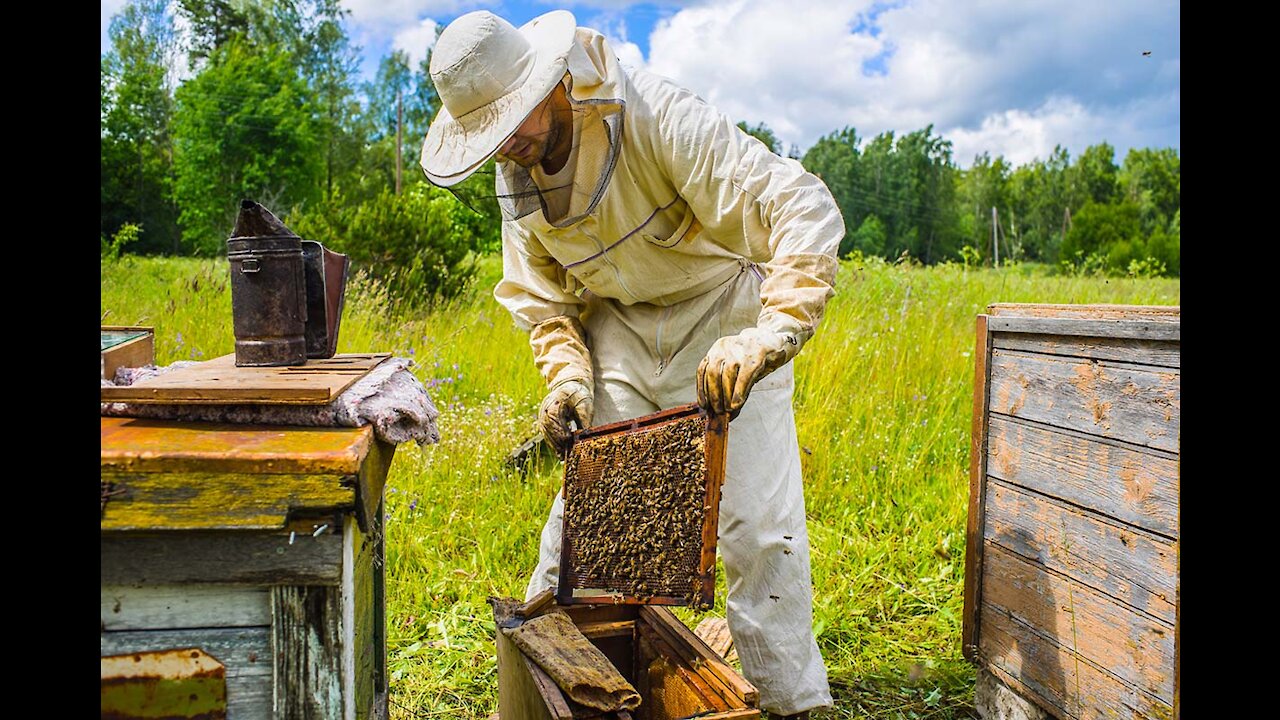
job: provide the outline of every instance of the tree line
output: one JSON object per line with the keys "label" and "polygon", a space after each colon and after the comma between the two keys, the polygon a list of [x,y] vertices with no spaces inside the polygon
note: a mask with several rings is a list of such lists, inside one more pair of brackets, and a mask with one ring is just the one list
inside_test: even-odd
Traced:
{"label": "tree line", "polygon": [[[476,255],[497,250],[501,236],[490,171],[478,173],[452,192],[430,186],[417,166],[419,146],[440,103],[427,71],[430,56],[415,65],[402,50],[383,56],[372,81],[358,80],[361,49],[352,43],[339,0],[130,0],[109,24],[110,49],[101,56],[101,240],[104,253],[221,255],[241,197],[256,198],[301,234],[353,255],[357,262],[418,296],[450,295],[466,284]],[[840,250],[894,259],[906,254],[923,261],[1039,261],[1093,271],[1133,272],[1133,262],[1148,274],[1178,274],[1179,160],[1174,150],[1131,150],[1119,167],[1108,144],[1092,146],[1072,163],[1060,147],[1048,159],[1013,168],[1001,157],[980,156],[967,171],[953,163],[950,143],[928,128],[899,137],[886,132],[865,143],[851,127],[830,133],[803,154],[789,152],[829,184],[849,228]],[[739,125],[780,153],[777,139],[764,123],[752,126]]]}

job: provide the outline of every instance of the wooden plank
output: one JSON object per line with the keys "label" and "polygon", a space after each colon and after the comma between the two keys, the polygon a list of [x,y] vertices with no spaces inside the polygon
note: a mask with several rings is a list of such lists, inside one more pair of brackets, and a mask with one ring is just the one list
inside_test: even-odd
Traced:
{"label": "wooden plank", "polygon": [[1180,317],[1180,306],[1153,306],[1098,304],[1055,304],[1033,303],[993,303],[988,306],[987,314],[998,317],[1026,317],[1137,320],[1176,322]]}
{"label": "wooden plank", "polygon": [[106,531],[217,530],[269,530],[283,528],[289,518],[297,515],[348,511],[356,508],[355,479],[329,475],[219,473],[199,472],[156,472],[138,473],[102,472],[100,481],[112,484],[114,494],[101,512],[101,530]]}
{"label": "wooden plank", "polygon": [[379,510],[383,501],[385,485],[394,456],[396,445],[374,437],[360,467],[356,482],[357,518],[361,531],[368,534],[381,526]]}
{"label": "wooden plank", "polygon": [[142,535],[119,533],[103,533],[101,537],[101,584],[106,585],[182,584],[195,583],[241,583],[259,585],[337,585],[340,579],[342,537],[339,533],[323,534],[317,537],[299,533],[290,545],[288,533],[255,533],[245,532],[193,533]]}
{"label": "wooden plank", "polygon": [[319,474],[354,476],[358,474],[374,440],[374,431],[369,425],[357,428],[277,426],[261,426],[153,420],[133,418],[101,417],[101,469],[105,472],[236,472],[270,474]]}
{"label": "wooden plank", "polygon": [[274,687],[275,717],[279,720],[311,720],[315,718],[345,718],[342,664],[342,619],[341,592],[336,588],[317,586],[277,586],[272,589],[272,645],[275,650],[275,683]]}
{"label": "wooden plank", "polygon": [[986,548],[987,573],[984,577],[984,602],[1009,615],[1037,634],[1101,668],[1107,669],[1111,675],[1172,705],[1174,685],[1174,629],[1172,624],[1159,621],[1121,605],[1113,599],[1084,585],[1048,571],[996,545]]}
{"label": "wooden plank", "polygon": [[643,606],[640,610],[640,619],[658,630],[671,647],[693,668],[704,676],[730,706],[754,706],[758,700],[758,690],[682,622],[668,608]]}
{"label": "wooden plank", "polygon": [[[546,676],[520,652],[519,648],[499,629],[495,633],[495,650],[497,658],[499,716],[504,720],[571,720],[572,716],[557,687],[546,688],[535,679],[534,672]],[[549,701],[555,709],[554,715],[548,705]]]}
{"label": "wooden plank", "polygon": [[966,537],[964,596],[962,616],[962,655],[974,663],[977,644],[982,570],[983,527],[987,454],[987,440],[989,409],[989,357],[991,350],[992,335],[988,331],[988,315],[979,315],[976,320],[974,357],[975,361],[974,389],[970,444],[970,482]]}
{"label": "wooden plank", "polygon": [[193,628],[236,627],[258,627],[270,625],[271,616],[267,588],[237,585],[182,586],[170,585],[140,587],[103,584],[101,588],[101,626],[104,631]]}
{"label": "wooden plank", "polygon": [[370,354],[341,354],[325,360],[308,360],[305,365],[290,367],[236,367],[234,353],[182,368],[123,387],[102,387],[101,402],[113,402],[179,404],[327,404],[379,364],[390,357],[390,353]]}
{"label": "wooden plank", "polygon": [[[146,333],[101,351],[102,378],[114,381],[116,371],[121,367],[132,368],[141,367],[154,364],[154,333],[152,328],[129,328],[129,330],[142,331]],[[109,330],[104,326],[103,330]]]}
{"label": "wooden plank", "polygon": [[[702,678],[690,670],[675,651],[652,626],[644,623],[637,626],[637,642],[641,647],[640,662],[636,667],[637,683],[633,683],[644,700],[642,708],[647,705],[649,718],[684,718],[708,711],[727,710],[722,699],[708,687]],[[637,682],[645,685],[643,690]]]}
{"label": "wooden plank", "polygon": [[698,594],[699,606],[710,609],[715,603],[715,574],[718,534],[719,511],[722,485],[725,477],[729,424],[729,418],[726,413],[708,415],[705,438],[706,488],[705,504],[698,571],[700,586]]}
{"label": "wooden plank", "polygon": [[1180,322],[1115,319],[1038,318],[1024,317],[990,317],[988,330],[999,333],[1022,333],[1096,337],[1129,338],[1178,342],[1180,338]]}
{"label": "wooden plank", "polygon": [[994,414],[989,421],[987,471],[991,476],[1080,506],[1122,522],[1174,539],[1178,537],[1177,511],[1178,507],[1177,460],[1174,454],[1117,443],[1092,436]]}
{"label": "wooden plank", "polygon": [[1092,513],[1087,513],[1048,498],[1021,490],[989,476],[987,484],[985,539],[1106,594],[1136,609],[1170,624],[1174,622],[1175,572],[1176,553],[1173,542],[1137,529],[1112,523]]}
{"label": "wooden plank", "polygon": [[227,691],[227,720],[245,720],[272,717],[272,672],[270,632],[267,627],[255,628],[209,628],[144,631],[106,632],[100,634],[102,656],[195,647],[199,648],[223,664],[225,668]]}
{"label": "wooden plank", "polygon": [[1180,424],[1180,372],[1170,369],[1154,371],[1149,367],[993,349],[991,365],[990,411],[1172,452],[1176,448]]}
{"label": "wooden plank", "polygon": [[353,539],[352,548],[353,565],[351,576],[352,592],[343,594],[351,597],[353,624],[350,653],[354,669],[354,713],[357,720],[364,720],[375,714],[386,714],[386,681],[385,665],[386,653],[384,608],[379,586],[384,572],[379,543],[374,537],[361,532],[353,519],[348,518],[346,530]]}
{"label": "wooden plank", "polygon": [[1169,720],[1172,709],[1161,700],[1124,683],[1087,660],[1041,637],[1013,618],[989,605],[982,608],[983,629],[981,662],[1002,681],[1025,695],[1035,698],[1040,706],[1057,716],[1079,720],[1114,720],[1119,717],[1134,720]]}
{"label": "wooden plank", "polygon": [[615,637],[628,637],[634,633],[635,621],[626,620],[624,621],[591,623],[581,624],[577,626],[580,632],[588,639],[595,639]]}
{"label": "wooden plank", "polygon": [[1043,334],[1005,333],[994,334],[993,347],[1001,349],[1132,363],[1174,368],[1180,368],[1180,342],[1125,338],[1073,336]]}

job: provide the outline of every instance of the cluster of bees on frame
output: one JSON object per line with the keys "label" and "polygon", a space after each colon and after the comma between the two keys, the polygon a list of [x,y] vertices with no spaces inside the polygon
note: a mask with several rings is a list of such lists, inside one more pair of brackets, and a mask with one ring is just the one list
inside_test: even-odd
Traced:
{"label": "cluster of bees on frame", "polygon": [[705,418],[696,415],[628,434],[605,435],[577,442],[566,463],[565,533],[571,548],[571,569],[576,577],[575,586],[607,589],[643,600],[656,596],[679,596],[695,607],[700,603],[701,582],[698,573],[706,499]]}

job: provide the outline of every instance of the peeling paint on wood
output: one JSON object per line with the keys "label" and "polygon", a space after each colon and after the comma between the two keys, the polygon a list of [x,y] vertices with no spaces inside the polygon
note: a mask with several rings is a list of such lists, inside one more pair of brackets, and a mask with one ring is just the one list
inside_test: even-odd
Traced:
{"label": "peeling paint on wood", "polygon": [[984,585],[984,604],[990,604],[996,612],[1005,612],[1035,633],[1112,674],[1117,680],[1134,686],[1168,703],[1172,704],[1174,683],[1174,626],[1121,605],[1113,599],[1086,586],[1050,572],[996,545],[987,545],[986,554],[987,575]]}
{"label": "peeling paint on wood", "polygon": [[1178,479],[1176,458],[1173,454],[1101,439],[1093,436],[1000,415],[990,417],[987,471],[991,476],[1092,510],[1120,521],[1177,540]]}
{"label": "peeling paint on wood", "polygon": [[101,661],[101,717],[113,720],[141,720],[151,718],[167,720],[224,720],[227,716],[227,690],[224,666],[197,647],[155,652],[145,652],[103,657]]}
{"label": "peeling paint on wood", "polygon": [[231,720],[238,718],[271,718],[271,694],[272,672],[270,657],[270,637],[268,627],[256,628],[201,628],[147,631],[107,632],[101,634],[101,655],[106,656],[168,650],[179,648],[198,648],[225,666],[227,717]]}
{"label": "peeling paint on wood", "polygon": [[285,426],[262,426],[168,421],[113,417],[101,417],[101,469],[105,472],[202,472],[308,474],[354,476],[358,474],[374,436],[371,426],[356,428],[317,428]]}
{"label": "peeling paint on wood", "polygon": [[103,630],[108,631],[202,627],[257,627],[270,625],[270,608],[267,588],[236,585],[166,585],[137,587],[124,585],[102,585],[101,590],[101,622]]}
{"label": "peeling paint on wood", "polygon": [[274,694],[277,720],[308,720],[335,719],[344,717],[343,709],[341,623],[341,593],[335,589],[321,586],[277,587],[272,589],[272,646],[274,650],[275,679]]}
{"label": "peeling paint on wood", "polygon": [[1123,338],[1030,334],[1006,332],[994,334],[993,347],[1001,349],[1101,360],[1106,360],[1173,368],[1180,368],[1180,346],[1179,342]]}
{"label": "peeling paint on wood", "polygon": [[1176,450],[1179,430],[1180,386],[1178,372],[1155,372],[1149,367],[993,349],[991,377],[993,402],[991,411],[1172,452]]}
{"label": "peeling paint on wood", "polygon": [[1038,698],[1041,705],[1058,716],[1078,720],[1171,720],[1172,708],[1158,698],[1117,680],[1105,670],[1037,634],[1013,617],[990,606],[982,609],[983,645],[982,658],[993,673],[1005,683],[1030,696]]}
{"label": "peeling paint on wood", "polygon": [[1174,543],[1136,529],[1107,522],[1092,513],[1083,512],[1039,495],[1019,490],[989,476],[987,484],[987,514],[985,539],[1108,595],[1136,609],[1172,625],[1175,614],[1176,553]]}
{"label": "peeling paint on wood", "polygon": [[263,585],[305,584],[310,585],[338,585],[340,577],[342,539],[340,534],[297,535],[291,545],[288,533],[225,532],[203,533],[190,532],[147,535],[104,533],[100,540],[102,584],[123,585],[204,583],[241,583]]}
{"label": "peeling paint on wood", "polygon": [[354,478],[344,483],[341,476],[317,475],[187,472],[105,473],[101,476],[126,489],[102,510],[101,530],[132,530],[155,531],[161,530],[282,529],[288,518],[299,513],[311,514],[352,510],[357,502]]}

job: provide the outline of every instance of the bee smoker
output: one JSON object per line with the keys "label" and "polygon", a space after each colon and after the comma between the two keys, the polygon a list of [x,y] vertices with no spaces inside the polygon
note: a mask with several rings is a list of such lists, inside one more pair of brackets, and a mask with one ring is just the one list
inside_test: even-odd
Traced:
{"label": "bee smoker", "polygon": [[236,366],[276,366],[303,365],[308,358],[329,358],[335,354],[350,258],[326,249],[318,242],[302,239],[259,203],[244,199],[228,244],[228,259],[230,266]]}

